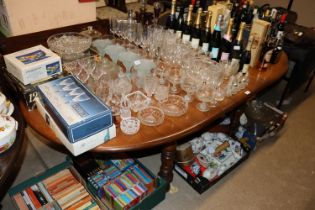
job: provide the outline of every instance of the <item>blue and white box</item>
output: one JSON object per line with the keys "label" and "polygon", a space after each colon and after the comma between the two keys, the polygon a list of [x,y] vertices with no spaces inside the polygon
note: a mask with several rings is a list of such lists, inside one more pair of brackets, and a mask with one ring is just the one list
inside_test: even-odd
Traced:
{"label": "blue and white box", "polygon": [[13,75],[25,85],[38,82],[39,81],[47,79],[62,72],[62,66],[60,57],[56,54],[50,50],[41,45],[38,45],[33,47],[12,53],[10,54],[4,55],[4,59],[7,69],[7,71]]}
{"label": "blue and white box", "polygon": [[71,143],[79,141],[112,126],[112,114],[111,109],[104,104],[101,100],[92,93],[74,76],[70,75],[65,77],[54,80],[38,85],[37,88],[41,96],[43,101],[46,105],[55,121],[58,125],[60,129]]}
{"label": "blue and white box", "polygon": [[83,139],[74,143],[71,143],[60,129],[54,120],[45,108],[45,107],[41,100],[37,97],[36,96],[35,101],[38,112],[40,113],[45,120],[48,125],[54,132],[56,136],[65,147],[75,156],[79,155],[96,147],[116,137],[116,128],[114,124],[110,127],[99,132],[93,135]]}

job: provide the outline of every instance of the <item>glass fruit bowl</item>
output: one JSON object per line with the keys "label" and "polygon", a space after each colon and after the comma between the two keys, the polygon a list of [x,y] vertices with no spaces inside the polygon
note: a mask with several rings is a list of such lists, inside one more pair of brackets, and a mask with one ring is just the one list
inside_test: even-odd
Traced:
{"label": "glass fruit bowl", "polygon": [[188,108],[188,104],[187,103],[184,99],[183,97],[176,95],[169,95],[168,99],[164,101],[160,104],[161,108],[164,112],[165,115],[173,117],[178,117],[183,115],[187,112]]}
{"label": "glass fruit bowl", "polygon": [[142,124],[149,126],[157,126],[163,123],[164,119],[164,112],[160,109],[157,107],[151,106],[149,106],[145,108],[138,112],[138,118]]}
{"label": "glass fruit bowl", "polygon": [[58,54],[65,60],[72,60],[77,59],[83,56],[85,51],[89,49],[91,45],[92,41],[92,38],[88,36],[75,32],[64,32],[66,33],[61,33],[55,34],[51,36],[47,39],[47,43],[50,49]]}

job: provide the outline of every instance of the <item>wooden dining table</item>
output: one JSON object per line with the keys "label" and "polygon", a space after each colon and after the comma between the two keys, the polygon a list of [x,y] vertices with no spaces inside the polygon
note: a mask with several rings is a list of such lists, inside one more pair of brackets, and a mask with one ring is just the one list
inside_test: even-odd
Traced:
{"label": "wooden dining table", "polygon": [[[278,63],[270,65],[266,70],[262,71],[257,68],[249,68],[249,82],[245,89],[241,90],[237,93],[229,97],[225,97],[224,100],[219,102],[207,112],[201,112],[195,106],[200,102],[196,99],[188,105],[188,111],[183,115],[179,117],[173,117],[165,116],[165,120],[161,125],[152,127],[151,126],[141,125],[139,132],[133,135],[126,135],[117,127],[117,136],[109,141],[93,149],[92,152],[99,153],[117,153],[133,151],[142,151],[154,148],[159,149],[161,153],[161,166],[158,174],[162,177],[169,183],[173,180],[173,169],[176,150],[176,145],[181,141],[185,140],[187,137],[207,128],[212,125],[215,121],[236,109],[241,105],[254,97],[263,90],[275,83],[287,72],[288,66],[288,60],[286,54],[282,53]],[[54,133],[49,127],[36,109],[29,111],[22,98],[19,102],[20,109],[28,125],[30,126],[41,135],[47,139],[50,143],[60,145],[61,143]],[[105,33],[108,33],[108,22],[103,20],[89,23],[41,32],[30,35],[22,36],[18,39],[18,43],[21,43],[23,39],[29,45],[27,38],[29,38],[33,46],[39,43],[46,45],[45,42],[49,35],[59,32],[74,31],[78,31],[88,25],[92,25],[95,29]],[[13,49],[18,50],[14,43],[14,39],[5,41],[6,47],[5,53]],[[25,49],[25,44],[18,48]],[[38,38],[37,43],[34,39]]]}

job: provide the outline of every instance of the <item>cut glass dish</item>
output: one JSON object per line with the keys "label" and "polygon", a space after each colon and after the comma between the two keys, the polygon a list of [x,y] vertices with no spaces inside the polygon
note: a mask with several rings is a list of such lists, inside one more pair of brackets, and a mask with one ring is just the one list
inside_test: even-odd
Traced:
{"label": "cut glass dish", "polygon": [[120,123],[120,127],[122,132],[128,135],[133,135],[137,133],[139,131],[140,127],[140,120],[138,118],[134,117],[130,117],[130,118],[123,119]]}
{"label": "cut glass dish", "polygon": [[88,36],[75,32],[64,32],[66,33],[61,33],[55,34],[51,36],[47,39],[47,43],[50,49],[60,55],[63,59],[68,60],[72,60],[77,59],[83,56],[85,51],[89,49],[91,45],[92,41],[92,38]]}
{"label": "cut glass dish", "polygon": [[130,93],[125,96],[125,100],[126,100],[129,106],[132,110],[132,111],[137,112],[149,106],[150,102],[151,102],[150,98],[148,98],[145,94],[140,91],[137,91]]}
{"label": "cut glass dish", "polygon": [[178,117],[183,115],[187,112],[188,108],[188,104],[187,103],[184,99],[183,97],[176,95],[169,95],[168,99],[164,101],[160,104],[161,108],[164,112],[165,115],[174,117]]}
{"label": "cut glass dish", "polygon": [[145,108],[138,112],[138,117],[140,120],[142,124],[149,126],[157,126],[163,123],[164,121],[164,113],[160,108],[152,106],[149,106]]}

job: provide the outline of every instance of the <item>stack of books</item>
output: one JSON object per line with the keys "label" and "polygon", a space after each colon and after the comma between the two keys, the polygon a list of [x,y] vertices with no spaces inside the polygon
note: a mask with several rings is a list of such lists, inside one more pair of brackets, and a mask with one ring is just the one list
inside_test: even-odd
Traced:
{"label": "stack of books", "polygon": [[90,159],[88,162],[86,159],[82,161],[74,159],[74,166],[82,175],[86,181],[88,186],[97,194],[98,198],[104,202],[109,208],[120,209],[127,209],[131,208],[143,200],[148,195],[154,191],[156,187],[156,179],[146,171],[138,162],[133,159],[128,158],[126,159],[103,160],[97,159]]}
{"label": "stack of books", "polygon": [[68,209],[66,210],[83,209],[96,210],[101,208],[99,206],[93,198],[79,181],[75,177],[69,169],[65,169],[33,185],[12,196],[19,209],[23,210],[34,209]]}

